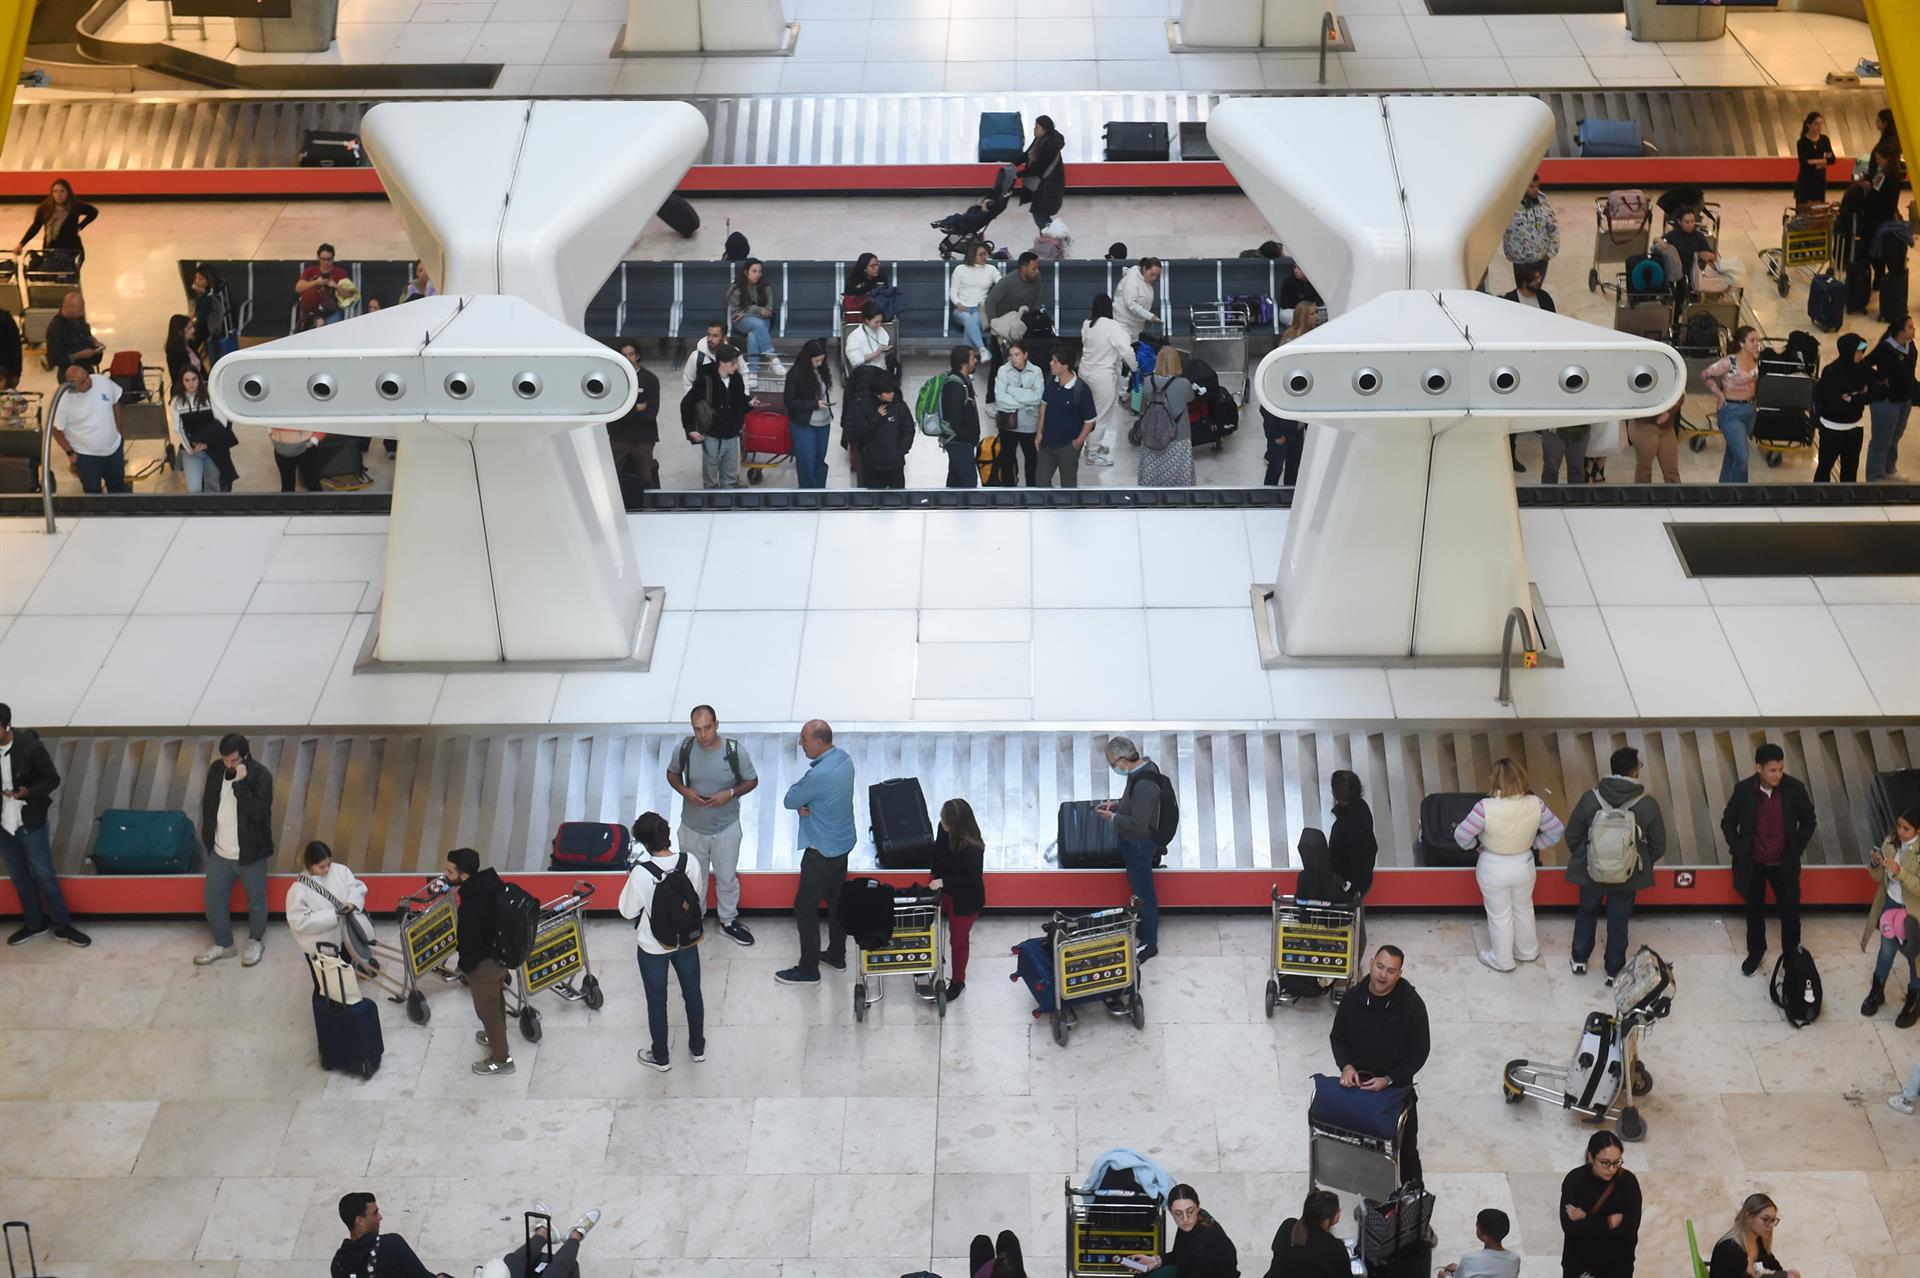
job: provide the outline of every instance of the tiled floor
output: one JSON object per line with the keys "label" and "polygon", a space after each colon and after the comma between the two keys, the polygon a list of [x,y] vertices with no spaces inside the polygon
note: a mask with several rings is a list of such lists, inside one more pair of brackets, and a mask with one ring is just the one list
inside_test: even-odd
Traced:
{"label": "tiled floor", "polygon": [[[515,1039],[516,1075],[480,1081],[467,1073],[475,1021],[461,989],[431,981],[432,1022],[421,1028],[382,1003],[387,1054],[374,1080],[320,1072],[315,1059],[306,972],[278,921],[262,966],[193,968],[200,923],[105,923],[85,953],[43,940],[9,952],[0,970],[0,1204],[33,1224],[42,1271],[91,1278],[305,1278],[322,1270],[340,1240],[337,1197],[366,1188],[431,1269],[458,1274],[519,1242],[521,1210],[544,1197],[563,1219],[591,1205],[606,1213],[582,1249],[582,1269],[620,1278],[883,1278],[924,1269],[958,1276],[972,1234],[1014,1229],[1035,1275],[1061,1271],[1062,1185],[1112,1146],[1138,1147],[1196,1189],[1238,1248],[1241,1273],[1261,1273],[1273,1231],[1307,1190],[1306,1098],[1311,1073],[1330,1069],[1325,1005],[1260,1012],[1270,925],[1265,914],[1169,916],[1145,976],[1146,1029],[1088,1012],[1064,1051],[1032,1019],[1006,950],[1037,927],[1036,919],[990,915],[976,929],[967,991],[941,1022],[897,980],[863,1026],[851,1023],[847,977],[832,973],[815,991],[775,985],[770,974],[793,953],[790,921],[751,917],[761,943],[748,951],[714,940],[701,949],[709,1060],[693,1064],[675,999],[670,1075],[637,1066],[646,1015],[625,925],[595,920],[587,930],[607,1003],[599,1014],[541,995],[544,1035],[537,1045]],[[1648,1138],[1625,1152],[1647,1198],[1636,1272],[1685,1273],[1685,1218],[1710,1242],[1746,1192],[1768,1191],[1783,1210],[1774,1250],[1807,1278],[1912,1278],[1907,1227],[1920,1124],[1885,1107],[1920,1047],[1887,1007],[1871,1022],[1853,1011],[1867,973],[1852,913],[1810,917],[1806,930],[1831,995],[1824,1018],[1804,1032],[1782,1025],[1760,979],[1739,976],[1738,922],[1710,915],[1643,914],[1632,931],[1676,966],[1676,1013],[1646,1037]],[[1557,1187],[1592,1129],[1541,1104],[1503,1105],[1498,1072],[1508,1058],[1561,1061],[1608,990],[1565,969],[1570,919],[1542,916],[1543,961],[1500,976],[1474,962],[1471,915],[1373,915],[1369,939],[1401,945],[1430,1013],[1434,1051],[1422,1075],[1421,1144],[1443,1263],[1470,1246],[1474,1213],[1489,1206],[1509,1212],[1525,1274],[1558,1271]]]}
{"label": "tiled floor", "polygon": [[[322,54],[254,54],[234,50],[230,20],[209,20],[207,37],[181,35],[175,42],[215,57],[245,62],[497,62],[506,64],[495,93],[711,93],[1080,90],[1246,90],[1295,88],[1317,82],[1318,56],[1298,52],[1172,54],[1164,22],[1179,13],[1180,0],[918,0],[878,5],[868,0],[786,0],[802,31],[793,57],[677,58],[638,62],[608,56],[626,16],[626,0],[342,0],[337,43]],[[1829,71],[1851,71],[1875,50],[1865,23],[1823,14],[1733,13],[1727,39],[1710,43],[1642,44],[1631,39],[1621,15],[1433,16],[1422,0],[1338,0],[1355,49],[1329,58],[1328,84],[1337,88],[1437,88],[1821,84]],[[165,36],[160,0],[131,0],[107,27],[109,36],[157,41]]]}

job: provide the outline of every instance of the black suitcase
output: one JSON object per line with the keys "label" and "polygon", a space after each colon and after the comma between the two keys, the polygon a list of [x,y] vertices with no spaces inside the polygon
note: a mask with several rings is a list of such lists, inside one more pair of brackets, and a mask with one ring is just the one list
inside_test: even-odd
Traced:
{"label": "black suitcase", "polygon": [[1152,161],[1169,159],[1169,131],[1167,123],[1156,121],[1146,122],[1110,121],[1104,127],[1104,158],[1108,161]]}
{"label": "black suitcase", "polygon": [[1057,846],[1057,866],[1063,869],[1115,869],[1125,867],[1112,819],[1095,812],[1096,801],[1062,801],[1058,813]]}
{"label": "black suitcase", "polygon": [[1871,782],[1868,799],[1869,827],[1876,847],[1891,833],[1895,817],[1920,805],[1920,768],[1878,772]]}
{"label": "black suitcase", "polygon": [[1220,158],[1208,139],[1206,122],[1202,121],[1182,121],[1178,128],[1179,148],[1179,158],[1183,161],[1215,161]]}
{"label": "black suitcase", "polygon": [[299,167],[361,167],[367,162],[358,133],[314,130],[304,130],[299,155]]}
{"label": "black suitcase", "polygon": [[1909,286],[1909,273],[1903,269],[1897,274],[1890,272],[1883,276],[1879,288],[1879,317],[1884,323],[1893,324],[1904,320],[1908,312]]}
{"label": "black suitcase", "polygon": [[[1841,296],[1844,313],[1866,314],[1869,309],[1872,296],[1871,267],[1863,261],[1850,267],[1847,273]],[[1830,325],[1822,323],[1820,326],[1831,331],[1841,326],[1842,320],[1837,320]],[[1818,286],[1822,279],[1832,280],[1832,276],[1815,276],[1814,286]]]}
{"label": "black suitcase", "polygon": [[312,995],[314,1019],[322,1066],[328,1070],[338,1069],[370,1079],[377,1072],[382,1060],[384,1045],[377,1004],[365,997],[351,1005],[333,1002],[316,992]]}
{"label": "black suitcase", "polygon": [[1477,864],[1478,851],[1460,848],[1454,838],[1454,830],[1484,796],[1478,793],[1443,792],[1426,795],[1421,802],[1419,827],[1415,851],[1417,864],[1424,867],[1471,868]]}
{"label": "black suitcase", "polygon": [[688,200],[678,195],[671,195],[656,214],[683,238],[691,238],[700,229],[701,221],[698,211]]}
{"label": "black suitcase", "polygon": [[870,833],[879,866],[890,870],[930,868],[934,834],[922,788],[917,777],[886,779],[869,786]]}

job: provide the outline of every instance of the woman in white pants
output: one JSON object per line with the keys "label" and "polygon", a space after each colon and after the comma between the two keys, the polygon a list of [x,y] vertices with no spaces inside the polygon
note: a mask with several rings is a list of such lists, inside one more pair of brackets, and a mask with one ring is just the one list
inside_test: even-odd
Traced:
{"label": "woman in white pants", "polygon": [[1113,304],[1110,296],[1103,294],[1094,297],[1089,318],[1082,327],[1082,353],[1077,373],[1091,391],[1096,411],[1096,423],[1083,448],[1083,459],[1088,465],[1112,466],[1112,449],[1120,413],[1120,380],[1123,367],[1130,375],[1136,363],[1131,341],[1126,329],[1113,317]]}
{"label": "woman in white pants", "polygon": [[1475,874],[1483,896],[1488,920],[1489,948],[1478,952],[1481,963],[1497,971],[1513,971],[1516,961],[1535,961],[1539,955],[1533,901],[1536,868],[1533,853],[1561,841],[1565,826],[1533,792],[1523,766],[1504,757],[1493,764],[1491,790],[1455,829],[1455,841],[1465,850],[1480,849]]}

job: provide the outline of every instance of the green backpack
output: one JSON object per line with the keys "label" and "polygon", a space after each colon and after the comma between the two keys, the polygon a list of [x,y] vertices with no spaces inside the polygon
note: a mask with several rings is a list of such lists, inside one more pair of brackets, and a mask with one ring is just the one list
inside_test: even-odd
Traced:
{"label": "green backpack", "polygon": [[941,415],[942,396],[950,374],[942,373],[925,380],[916,397],[915,418],[922,434],[944,440],[953,438],[953,429]]}

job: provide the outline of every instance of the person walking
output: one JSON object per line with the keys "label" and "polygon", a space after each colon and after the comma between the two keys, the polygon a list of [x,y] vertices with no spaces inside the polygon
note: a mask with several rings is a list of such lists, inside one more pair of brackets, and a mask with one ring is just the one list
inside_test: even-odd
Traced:
{"label": "person walking", "polygon": [[[970,954],[970,932],[985,906],[984,865],[984,840],[970,804],[963,798],[952,798],[942,805],[932,854],[929,886],[941,893],[941,907],[948,920],[951,977],[945,988],[946,1001],[951,1002],[964,991]],[[925,997],[933,997],[929,984]]]}
{"label": "person walking", "polygon": [[[837,909],[851,851],[857,840],[853,810],[855,767],[848,753],[834,745],[831,725],[816,719],[807,722],[800,731],[799,746],[809,762],[808,771],[789,787],[782,802],[786,808],[798,812],[802,853],[794,907],[799,940],[798,964],[775,973],[775,980],[787,984],[818,984],[820,963],[841,971],[846,967],[846,935],[838,920]],[[824,899],[827,908],[828,950],[821,952],[819,906]]]}
{"label": "person walking", "polygon": [[1613,1131],[1598,1131],[1588,1139],[1584,1164],[1568,1172],[1561,1185],[1558,1218],[1563,1235],[1562,1278],[1632,1278],[1643,1200],[1636,1176],[1624,1167],[1624,1145]]}
{"label": "person walking", "polygon": [[52,858],[48,820],[53,795],[62,779],[38,733],[14,727],[10,705],[0,703],[0,848],[22,909],[22,925],[8,937],[8,945],[19,946],[48,931],[79,949],[92,944],[89,935],[75,927]]}
{"label": "person walking", "polygon": [[1329,1037],[1333,1057],[1340,1070],[1340,1086],[1380,1092],[1390,1087],[1406,1087],[1409,1093],[1401,1133],[1400,1177],[1403,1183],[1422,1181],[1417,1142],[1418,1131],[1416,1077],[1431,1052],[1429,1012],[1413,984],[1403,978],[1405,952],[1392,945],[1381,945],[1372,957],[1367,980],[1347,992],[1336,1009]]}
{"label": "person walking", "polygon": [[1031,141],[1025,157],[1019,167],[1021,183],[1017,198],[1029,205],[1029,212],[1037,229],[1042,231],[1063,206],[1066,185],[1063,160],[1064,140],[1050,116],[1043,114],[1035,118]]}
{"label": "person walking", "polygon": [[236,882],[243,887],[248,909],[249,938],[242,960],[243,966],[255,966],[262,959],[268,922],[268,873],[274,850],[272,823],[273,778],[268,768],[251,758],[246,737],[230,731],[220,739],[216,758],[207,767],[201,805],[200,836],[207,855],[204,896],[205,912],[213,943],[193,960],[202,967],[235,955],[230,901]]}
{"label": "person walking", "polygon": [[1793,954],[1800,946],[1800,863],[1816,827],[1816,814],[1806,786],[1786,772],[1783,749],[1775,743],[1764,742],[1755,750],[1755,773],[1736,784],[1723,811],[1720,828],[1729,848],[1735,885],[1746,905],[1746,955],[1741,972],[1750,976],[1758,970],[1766,951],[1765,898],[1770,887],[1779,910],[1782,953]]}
{"label": "person walking", "polygon": [[1098,425],[1097,401],[1085,382],[1077,377],[1075,357],[1062,346],[1056,346],[1049,359],[1051,378],[1045,388],[1036,420],[1038,447],[1033,487],[1048,488],[1057,471],[1062,489],[1076,488],[1081,449]]}
{"label": "person walking", "polygon": [[1850,483],[1858,479],[1862,444],[1862,420],[1876,385],[1875,371],[1867,361],[1870,350],[1867,340],[1851,332],[1838,337],[1836,357],[1821,371],[1815,390],[1818,422],[1818,451],[1813,477],[1815,483],[1830,482],[1837,464],[1840,481]]}
{"label": "person walking", "polygon": [[1905,1000],[1895,1022],[1898,1028],[1908,1028],[1920,1019],[1920,970],[1916,966],[1916,955],[1920,953],[1920,924],[1915,923],[1907,903],[1909,895],[1920,905],[1920,806],[1899,814],[1888,837],[1870,855],[1870,870],[1879,885],[1863,931],[1861,950],[1878,934],[1879,944],[1869,992],[1860,1009],[1862,1016],[1873,1016],[1884,1003],[1884,985],[1897,954],[1904,957],[1909,977]]}
{"label": "person walking", "polygon": [[1124,377],[1135,371],[1136,359],[1127,331],[1114,317],[1112,298],[1101,293],[1093,299],[1088,320],[1083,323],[1081,334],[1082,347],[1077,372],[1091,391],[1096,409],[1097,425],[1084,447],[1083,459],[1089,466],[1112,466],[1112,448],[1120,415],[1120,388]]}
{"label": "person walking", "polygon": [[1158,906],[1152,871],[1165,842],[1162,836],[1169,831],[1173,789],[1152,759],[1143,757],[1137,745],[1129,737],[1115,736],[1108,739],[1105,756],[1112,771],[1126,779],[1121,798],[1098,803],[1095,811],[1113,822],[1129,885],[1141,905],[1139,962],[1143,963],[1157,956]]}
{"label": "person walking", "polygon": [[1560,235],[1553,209],[1542,193],[1540,179],[1537,173],[1530,182],[1502,238],[1502,253],[1512,267],[1516,285],[1521,284],[1532,270],[1538,272],[1538,283],[1543,283],[1550,263],[1560,250]]}
{"label": "person walking", "polygon": [[1604,954],[1605,981],[1610,986],[1627,963],[1628,931],[1637,892],[1653,886],[1653,865],[1665,854],[1666,836],[1661,810],[1641,781],[1642,764],[1637,750],[1629,746],[1613,751],[1609,761],[1610,774],[1580,797],[1565,826],[1566,880],[1579,889],[1569,968],[1576,975],[1584,974],[1595,943],[1599,915],[1604,907],[1607,920],[1607,939]]}
{"label": "person walking", "polygon": [[[1722,483],[1747,483],[1749,476],[1748,446],[1756,416],[1755,396],[1759,366],[1760,337],[1757,328],[1742,324],[1733,333],[1733,351],[1706,368],[1700,376],[1716,398],[1715,422],[1723,437],[1724,451],[1718,479]],[[1868,475],[1872,479],[1870,454]]]}
{"label": "person walking", "polygon": [[827,454],[833,416],[832,375],[828,365],[825,341],[814,337],[803,345],[785,379],[784,408],[789,420],[794,449],[798,487],[804,489],[825,489],[828,475]]}
{"label": "person walking", "polygon": [[1001,442],[1003,472],[1010,486],[1017,486],[1022,472],[1020,459],[1024,457],[1024,471],[1028,486],[1036,486],[1038,412],[1046,386],[1045,374],[1031,361],[1023,340],[1015,339],[1007,344],[1007,360],[1000,367],[994,379],[993,401],[998,413],[998,432]]}
{"label": "person walking", "polygon": [[759,786],[752,758],[737,739],[720,735],[715,709],[702,703],[690,713],[691,734],[680,741],[666,771],[667,784],[682,798],[681,822],[676,836],[678,846],[697,860],[704,880],[715,883],[717,912],[721,931],[738,945],[752,946],[756,939],[738,917],[741,892],[737,866],[741,847],[740,800]]}
{"label": "person walking", "polygon": [[482,1030],[476,1032],[476,1042],[488,1049],[488,1055],[472,1065],[472,1073],[484,1076],[503,1075],[515,1073],[507,1027],[505,991],[509,970],[494,958],[499,899],[504,883],[492,867],[482,869],[476,849],[460,848],[448,852],[445,872],[448,882],[459,889],[456,923],[458,942],[456,968],[464,977]]}
{"label": "person walking", "polygon": [[1496,971],[1512,971],[1517,961],[1532,962],[1539,956],[1532,896],[1536,877],[1535,851],[1550,847],[1564,835],[1564,825],[1534,793],[1523,765],[1503,757],[1492,765],[1492,787],[1455,829],[1455,842],[1465,850],[1479,850],[1475,876],[1483,895],[1488,923],[1489,948],[1477,951],[1480,962]]}
{"label": "person walking", "polygon": [[649,811],[635,820],[632,833],[643,854],[631,870],[617,906],[622,917],[635,922],[636,952],[647,1008],[650,1044],[636,1054],[640,1063],[661,1073],[670,1071],[667,980],[670,968],[680,985],[688,1029],[688,1047],[694,1063],[704,1062],[706,1054],[698,945],[676,935],[675,907],[703,913],[706,879],[702,863],[684,851],[674,852],[665,818]]}

